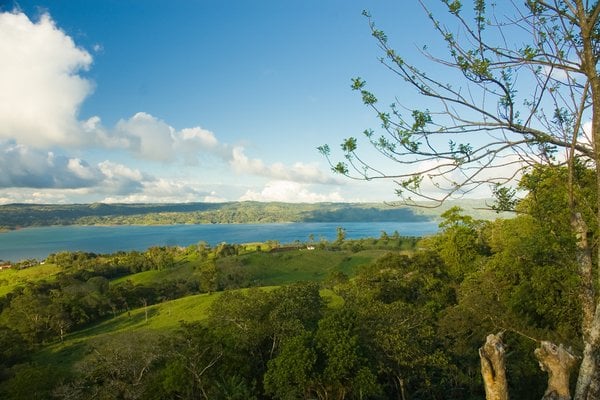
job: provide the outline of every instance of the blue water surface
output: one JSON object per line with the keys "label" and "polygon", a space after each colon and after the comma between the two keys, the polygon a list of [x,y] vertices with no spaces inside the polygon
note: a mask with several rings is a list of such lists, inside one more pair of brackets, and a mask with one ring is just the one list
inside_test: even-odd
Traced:
{"label": "blue water surface", "polygon": [[344,228],[349,239],[372,237],[379,237],[383,231],[391,234],[397,230],[401,236],[422,236],[437,233],[438,227],[436,220],[423,222],[371,222],[317,223],[230,224],[174,225],[144,226],[60,226],[29,228],[0,233],[0,260],[15,261],[31,258],[42,260],[52,253],[63,251],[79,251],[92,252],[100,254],[113,253],[117,251],[144,250],[152,246],[186,246],[203,241],[213,246],[222,242],[235,243],[263,242],[269,240],[275,240],[281,243],[292,243],[296,241],[307,242],[312,234],[315,240],[335,240],[338,226]]}

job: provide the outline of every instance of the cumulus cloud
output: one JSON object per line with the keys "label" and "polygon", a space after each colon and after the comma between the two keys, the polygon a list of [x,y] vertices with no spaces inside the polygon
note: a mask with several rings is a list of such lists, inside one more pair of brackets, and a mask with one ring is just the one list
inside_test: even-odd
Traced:
{"label": "cumulus cloud", "polygon": [[93,167],[84,161],[77,158],[70,158],[49,152],[45,152],[34,150],[22,145],[12,144],[1,144],[0,151],[0,187],[58,188],[70,188],[89,187],[97,185],[103,178],[102,174],[98,168]]}
{"label": "cumulus cloud", "polygon": [[110,203],[163,203],[190,202],[205,201],[206,198],[212,198],[214,193],[212,193],[198,189],[194,183],[183,180],[154,179],[142,182],[143,186],[137,193],[124,193],[120,195],[113,195],[105,197],[101,202]]}
{"label": "cumulus cloud", "polygon": [[[412,172],[427,171],[421,175],[423,179],[420,185],[418,192],[422,195],[437,199],[441,198],[453,191],[452,198],[460,198],[467,195],[472,198],[489,198],[493,196],[492,189],[496,183],[503,184],[515,185],[521,177],[523,169],[529,164],[517,154],[508,152],[503,155],[496,155],[493,160],[486,160],[491,162],[484,167],[473,165],[465,169],[457,169],[453,164],[441,159],[434,159],[421,162],[412,166]],[[417,195],[411,196],[409,192],[404,190],[405,194],[416,200],[420,200]],[[455,185],[462,185],[457,191]]]}
{"label": "cumulus cloud", "polygon": [[[228,163],[234,172],[238,174],[246,174],[264,177],[274,180],[308,183],[333,184],[340,183],[329,174],[324,172],[315,164],[309,164],[298,162],[291,165],[280,163],[267,164],[260,159],[247,157],[243,146],[231,146],[218,140],[214,133],[200,127],[186,128],[178,131],[167,123],[147,113],[139,112],[129,119],[119,121],[113,133],[109,133],[101,129],[105,143],[126,148],[139,158],[153,161],[172,162],[180,157],[188,165],[196,165],[200,159],[207,157],[215,157]],[[98,121],[94,120],[87,123],[98,129]]]}
{"label": "cumulus cloud", "polygon": [[92,62],[92,58],[88,52],[76,46],[72,39],[59,29],[48,15],[44,15],[36,22],[31,21],[24,13],[0,13],[0,88],[0,139],[12,139],[21,144],[39,147],[58,145],[76,146],[82,143],[85,139],[81,134],[81,128],[77,116],[79,108],[84,99],[92,92],[93,86],[89,81],[81,77],[79,73],[88,69]]}
{"label": "cumulus cloud", "polygon": [[219,143],[213,133],[209,131],[203,129],[199,127],[192,128],[187,128],[183,129],[180,133],[180,140],[189,143],[196,143],[199,148],[209,149],[213,149],[217,147]]}
{"label": "cumulus cloud", "polygon": [[144,112],[138,112],[132,118],[120,120],[112,132],[102,128],[100,121],[96,120],[87,121],[87,126],[96,131],[101,143],[108,147],[126,149],[137,157],[145,160],[165,162],[173,162],[181,159],[187,164],[194,165],[198,163],[198,159],[209,154],[214,154],[220,158],[225,158],[228,151],[226,145],[220,144],[213,133],[200,127],[186,128],[178,131],[164,121]]}
{"label": "cumulus cloud", "polygon": [[0,168],[3,172],[0,176],[0,188],[62,189],[80,189],[80,194],[91,193],[103,193],[124,194],[135,193],[143,190],[145,184],[155,181],[154,177],[123,165],[107,161],[101,163],[97,165],[91,165],[86,161],[79,158],[69,157],[26,147],[23,145],[0,143]]}
{"label": "cumulus cloud", "polygon": [[155,178],[143,173],[136,169],[132,169],[126,166],[108,161],[104,161],[98,165],[99,169],[102,173],[104,178],[100,186],[104,192],[119,194],[126,194],[135,193],[143,190],[143,182],[153,181]]}
{"label": "cumulus cloud", "polygon": [[122,143],[126,143],[131,151],[145,159],[157,161],[172,161],[175,159],[174,138],[174,130],[171,126],[147,113],[139,112],[129,119],[118,121],[116,128],[117,136],[125,139]]}
{"label": "cumulus cloud", "polygon": [[[315,164],[298,163],[286,164],[280,162],[269,164],[260,159],[247,156],[244,147],[221,142],[214,133],[199,126],[177,129],[161,119],[142,111],[107,128],[98,116],[80,119],[78,114],[82,103],[93,92],[94,84],[83,75],[92,65],[93,59],[89,52],[81,48],[57,26],[47,13],[34,21],[21,12],[0,12],[0,129],[0,202],[37,200],[61,203],[63,199],[87,199],[91,196],[105,196],[107,201],[224,201],[223,196],[215,192],[201,190],[189,182],[154,177],[137,169],[110,161],[110,154],[106,153],[106,161],[91,166],[85,159],[87,150],[114,150],[131,154],[136,160],[136,165],[149,166],[153,163],[180,163],[189,166],[213,160],[228,168],[235,174],[261,177],[272,181],[262,191],[246,193],[247,198],[288,198],[298,201],[315,201],[336,199],[336,194],[320,195],[310,192],[308,184],[340,184]],[[100,45],[94,45],[91,51],[96,53],[104,51]],[[238,197],[245,189],[238,188],[239,192],[229,198]]]}
{"label": "cumulus cloud", "polygon": [[239,200],[242,201],[272,201],[302,203],[331,202],[336,202],[343,201],[342,197],[338,192],[324,193],[318,193],[310,191],[309,185],[288,181],[272,181],[267,183],[261,191],[248,190]]}
{"label": "cumulus cloud", "polygon": [[310,183],[331,184],[340,183],[330,175],[325,173],[315,164],[307,164],[299,162],[295,163],[291,166],[287,166],[281,163],[276,163],[268,165],[259,159],[252,159],[246,156],[243,147],[237,146],[232,149],[231,154],[230,164],[233,170],[239,174],[249,174],[261,176],[280,181],[291,181],[301,183]]}
{"label": "cumulus cloud", "polygon": [[73,194],[79,192],[78,190],[66,189],[47,189],[43,190],[29,189],[0,189],[0,204],[20,203],[39,204],[46,204],[69,203],[73,203]]}
{"label": "cumulus cloud", "polygon": [[0,187],[0,204],[15,203],[86,203],[98,201],[108,203],[164,203],[210,201],[224,201],[215,191],[204,190],[202,185],[197,182],[159,178],[152,176],[116,163],[106,161],[99,164],[98,168],[104,175],[102,180],[95,186],[75,188],[18,188],[12,187],[4,188]]}

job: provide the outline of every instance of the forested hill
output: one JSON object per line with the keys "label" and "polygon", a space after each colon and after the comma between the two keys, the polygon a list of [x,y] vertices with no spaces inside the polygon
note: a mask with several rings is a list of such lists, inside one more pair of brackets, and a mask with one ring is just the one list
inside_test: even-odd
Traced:
{"label": "forested hill", "polygon": [[[159,224],[249,223],[300,222],[359,222],[394,221],[424,221],[437,217],[444,209],[431,210],[405,206],[392,206],[381,203],[332,203],[300,204],[294,203],[228,202],[226,203],[182,203],[160,204],[106,204],[102,203],[58,205],[36,204],[10,204],[0,206],[0,229],[14,229],[23,227],[61,225],[107,225],[130,224],[144,225]],[[471,211],[477,208],[472,203],[464,209]],[[479,206],[484,206],[484,202],[478,202]]]}

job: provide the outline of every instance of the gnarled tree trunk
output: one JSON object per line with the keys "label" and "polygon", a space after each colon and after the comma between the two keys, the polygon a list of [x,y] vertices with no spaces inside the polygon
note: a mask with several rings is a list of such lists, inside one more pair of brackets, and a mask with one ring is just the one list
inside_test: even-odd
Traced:
{"label": "gnarled tree trunk", "polygon": [[543,396],[542,400],[571,400],[569,386],[570,372],[577,363],[577,358],[561,345],[557,346],[549,341],[542,341],[539,348],[534,351],[536,357],[542,370],[548,372],[548,386]]}
{"label": "gnarled tree trunk", "polygon": [[484,382],[486,396],[486,400],[509,400],[508,389],[505,368],[505,348],[502,339],[502,333],[488,335],[485,343],[479,350],[481,365],[481,370]]}

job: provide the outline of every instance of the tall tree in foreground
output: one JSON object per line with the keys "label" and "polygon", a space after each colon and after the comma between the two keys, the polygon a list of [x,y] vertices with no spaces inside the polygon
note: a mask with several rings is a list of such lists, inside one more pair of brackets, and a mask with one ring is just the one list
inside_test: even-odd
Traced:
{"label": "tall tree in foreground", "polygon": [[600,221],[600,205],[579,203],[575,194],[578,184],[574,166],[582,164],[594,171],[596,189],[600,189],[600,80],[598,74],[598,60],[600,55],[599,0],[532,0],[494,3],[483,0],[473,0],[468,8],[459,0],[440,0],[448,16],[441,19],[432,11],[436,6],[434,1],[419,0],[436,31],[449,49],[445,57],[433,54],[423,47],[422,54],[431,68],[426,71],[394,50],[385,33],[377,28],[366,11],[372,33],[384,55],[381,62],[424,99],[420,109],[416,104],[398,104],[382,107],[361,78],[354,79],[352,87],[361,94],[363,102],[374,110],[381,122],[382,135],[368,129],[364,133],[365,139],[386,158],[392,161],[392,169],[387,170],[381,160],[365,159],[359,151],[362,142],[354,137],[346,138],[341,145],[344,161],[336,162],[328,144],[320,147],[335,172],[357,179],[391,179],[398,184],[397,194],[409,202],[419,198],[440,203],[449,198],[465,194],[487,185],[493,186],[502,207],[512,205],[511,190],[501,186],[516,177],[528,166],[540,163],[566,165],[569,172],[567,180],[572,233],[577,245],[575,258],[579,268],[583,353],[574,399],[600,399],[600,306],[596,288],[599,284],[592,253],[599,250],[593,241]]}

